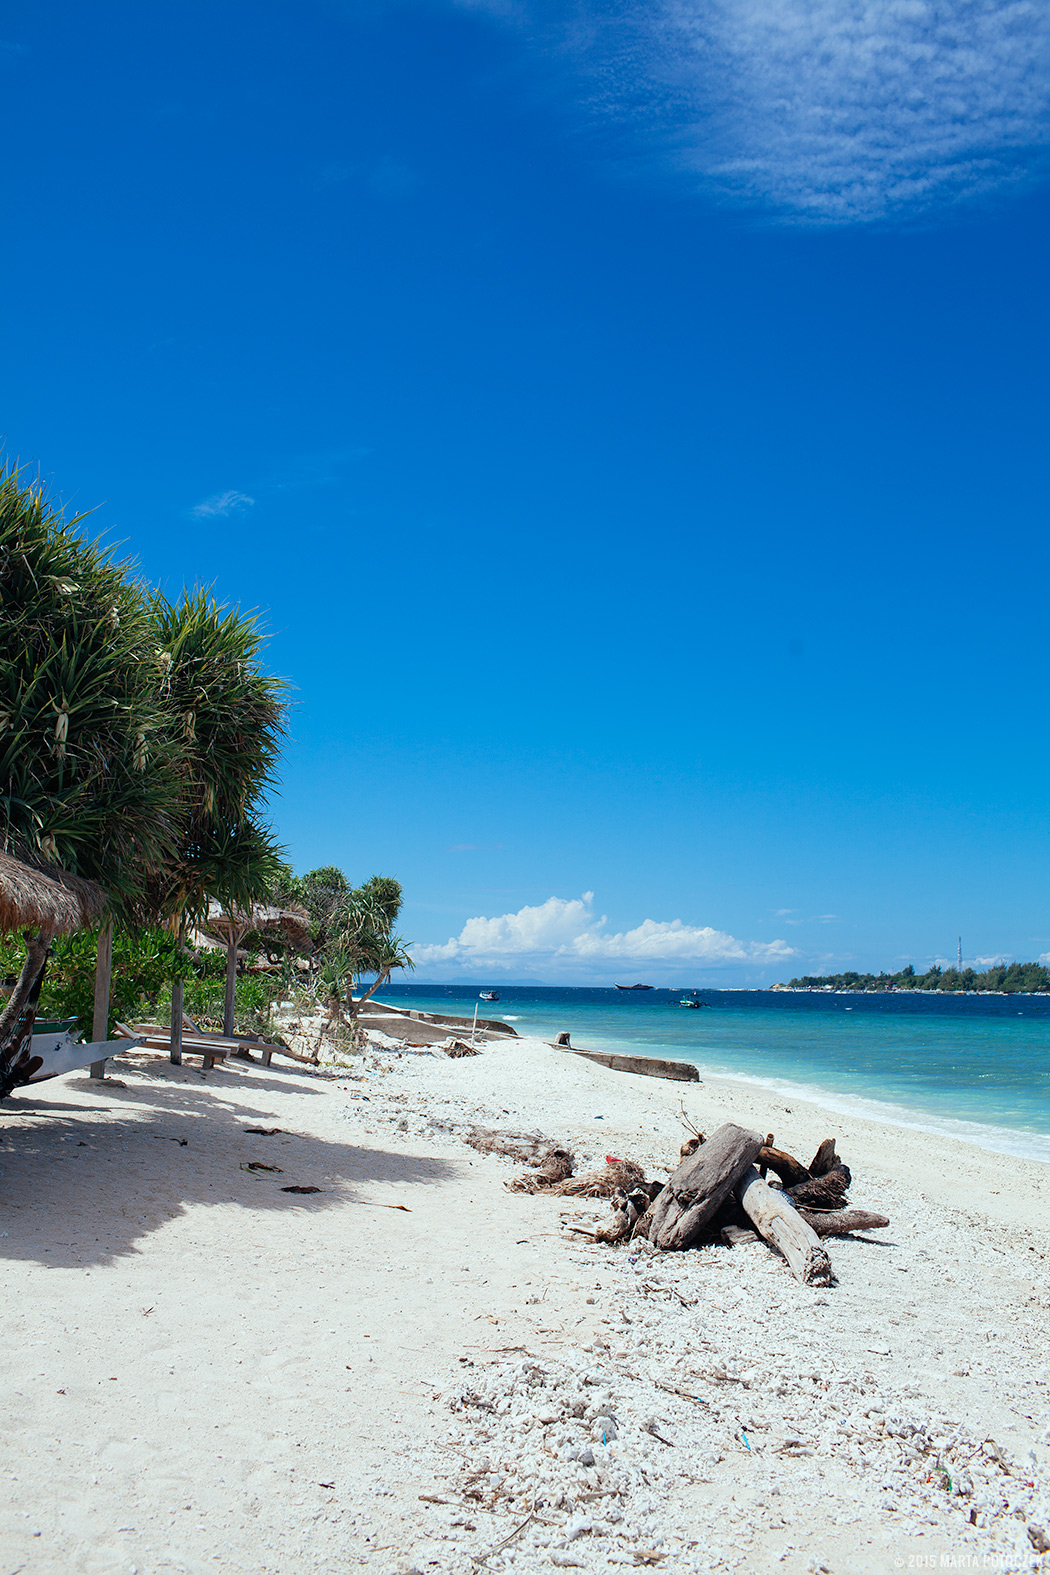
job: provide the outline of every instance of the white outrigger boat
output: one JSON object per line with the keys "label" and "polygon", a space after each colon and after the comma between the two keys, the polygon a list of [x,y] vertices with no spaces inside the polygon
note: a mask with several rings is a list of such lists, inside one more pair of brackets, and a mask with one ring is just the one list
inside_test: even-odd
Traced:
{"label": "white outrigger boat", "polygon": [[64,1020],[47,1020],[34,1023],[31,1041],[30,1060],[40,1057],[43,1064],[32,1072],[26,1082],[34,1084],[80,1069],[137,1046],[142,1040],[124,1038],[108,1042],[88,1043],[78,1042],[74,1037],[78,1019],[71,1018]]}

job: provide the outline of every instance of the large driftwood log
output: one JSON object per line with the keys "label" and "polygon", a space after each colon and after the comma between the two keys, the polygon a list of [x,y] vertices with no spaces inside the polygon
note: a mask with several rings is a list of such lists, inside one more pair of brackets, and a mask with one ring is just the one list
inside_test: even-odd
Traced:
{"label": "large driftwood log", "polygon": [[762,1136],[729,1123],[721,1127],[694,1153],[682,1161],[655,1202],[647,1239],[662,1250],[678,1250],[689,1246],[704,1233],[704,1228],[755,1161],[762,1146]]}
{"label": "large driftwood log", "polygon": [[770,1187],[752,1166],[739,1184],[737,1193],[740,1203],[758,1231],[783,1254],[792,1272],[802,1283],[812,1285],[828,1285],[832,1278],[831,1262],[814,1230],[802,1218],[783,1193]]}
{"label": "large driftwood log", "polygon": [[889,1225],[889,1219],[878,1214],[859,1209],[848,1209],[829,1212],[811,1211],[804,1208],[798,1210],[801,1216],[812,1228],[819,1237],[844,1235],[855,1231],[883,1228]]}

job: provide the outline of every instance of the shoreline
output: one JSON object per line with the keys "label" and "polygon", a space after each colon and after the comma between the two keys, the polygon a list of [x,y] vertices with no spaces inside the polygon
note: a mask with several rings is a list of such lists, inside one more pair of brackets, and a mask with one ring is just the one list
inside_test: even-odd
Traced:
{"label": "shoreline", "polygon": [[[937,1113],[889,1099],[773,1076],[764,1078],[751,1072],[736,1072],[683,1054],[680,1046],[654,1047],[644,1042],[602,1040],[594,1044],[572,1044],[572,1050],[594,1050],[678,1060],[697,1068],[702,1081],[748,1084],[774,1095],[817,1106],[835,1115],[855,1116],[896,1130],[912,1131],[971,1144],[988,1151],[1050,1166],[1050,1131],[1027,1127],[1012,1127],[1001,1123],[976,1121],[966,1117]],[[461,1026],[465,1019],[428,1012],[430,1020],[447,1021],[451,1033]],[[397,1011],[398,1007],[390,1002],[381,1002],[388,1010]],[[503,1018],[509,1024],[519,1019]]]}

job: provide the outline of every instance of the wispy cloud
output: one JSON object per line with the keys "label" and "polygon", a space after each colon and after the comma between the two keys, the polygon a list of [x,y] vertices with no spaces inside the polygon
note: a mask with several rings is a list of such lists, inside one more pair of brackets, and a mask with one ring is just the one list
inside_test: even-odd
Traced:
{"label": "wispy cloud", "polygon": [[[1050,8],[1036,0],[627,0],[582,0],[568,25],[556,0],[531,0],[523,33],[543,42],[549,60],[572,61],[593,110],[661,151],[663,158],[707,190],[769,205],[803,220],[830,223],[870,221],[1015,183],[1045,167],[1050,131]],[[498,16],[497,6],[476,6]]]}
{"label": "wispy cloud", "polygon": [[769,942],[742,941],[710,926],[696,927],[677,919],[669,921],[647,919],[631,930],[609,934],[606,917],[593,914],[594,893],[588,892],[576,899],[549,898],[546,902],[493,917],[469,918],[458,935],[444,944],[415,946],[412,953],[419,968],[511,972],[540,967],[558,974],[605,976],[613,963],[673,968],[687,963],[691,967],[749,963],[758,965],[783,961],[796,954],[782,939]]}
{"label": "wispy cloud", "polygon": [[192,510],[193,517],[200,518],[226,517],[254,506],[255,499],[245,494],[232,489],[214,495],[195,506]]}

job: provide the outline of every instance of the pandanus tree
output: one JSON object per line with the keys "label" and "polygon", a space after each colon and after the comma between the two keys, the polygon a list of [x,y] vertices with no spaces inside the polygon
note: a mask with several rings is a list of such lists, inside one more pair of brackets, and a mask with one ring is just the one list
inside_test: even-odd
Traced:
{"label": "pandanus tree", "polygon": [[[209,900],[215,898],[229,912],[247,911],[269,890],[279,870],[280,852],[262,818],[266,795],[274,785],[286,713],[286,684],[262,671],[260,660],[263,638],[255,617],[218,604],[206,591],[197,590],[174,604],[157,595],[151,609],[161,671],[161,694],[173,720],[177,743],[175,804],[176,846],[160,868],[153,884],[153,902],[181,939],[191,923],[206,918]],[[181,1059],[182,983],[176,979],[172,994],[172,1059]],[[234,944],[228,969],[236,969],[236,948]]]}
{"label": "pandanus tree", "polygon": [[389,877],[373,876],[369,881],[349,892],[336,921],[336,947],[339,955],[345,959],[351,975],[356,981],[374,974],[373,982],[356,999],[349,995],[346,1003],[352,1015],[356,1017],[361,1007],[381,986],[389,981],[394,970],[411,970],[415,967],[405,941],[393,928],[401,908],[402,894],[400,883]]}
{"label": "pandanus tree", "polygon": [[[175,752],[148,601],[126,565],[81,535],[83,515],[66,520],[40,485],[26,483],[16,468],[0,469],[0,847],[4,853],[96,883],[108,896],[108,918],[130,923],[144,915],[144,877],[173,857],[177,841],[173,802]],[[0,1058],[6,1031],[39,981],[52,934],[46,924],[28,930],[26,963],[0,1021]]]}

